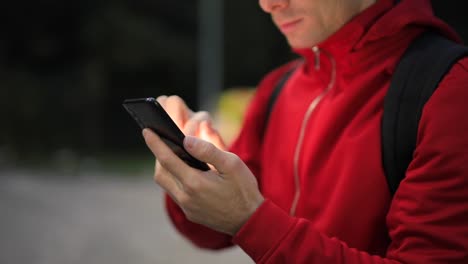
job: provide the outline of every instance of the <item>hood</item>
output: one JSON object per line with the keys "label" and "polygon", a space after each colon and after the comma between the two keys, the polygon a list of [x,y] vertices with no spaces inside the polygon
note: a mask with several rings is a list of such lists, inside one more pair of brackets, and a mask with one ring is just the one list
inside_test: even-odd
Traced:
{"label": "hood", "polygon": [[[384,41],[397,35],[416,30],[422,32],[428,30],[433,30],[438,32],[457,42],[461,42],[459,36],[444,22],[435,16],[433,12],[430,0],[403,0],[398,3],[393,0],[377,0],[375,3],[360,13],[327,39],[323,42],[317,45],[320,49],[325,50],[335,57],[344,57],[346,53],[364,48],[367,44],[380,41]],[[293,51],[307,58],[313,58],[312,47],[303,49],[293,49]]]}

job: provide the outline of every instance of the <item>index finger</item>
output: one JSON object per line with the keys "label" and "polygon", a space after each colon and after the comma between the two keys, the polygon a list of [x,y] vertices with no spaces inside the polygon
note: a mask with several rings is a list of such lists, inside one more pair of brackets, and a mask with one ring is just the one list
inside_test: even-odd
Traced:
{"label": "index finger", "polygon": [[193,113],[188,107],[185,103],[183,99],[178,96],[168,96],[164,101],[164,107],[166,111],[176,124],[178,125],[179,129],[183,130],[183,127],[184,129],[186,123],[193,114]]}
{"label": "index finger", "polygon": [[245,165],[240,159],[239,157],[232,153],[217,148],[213,143],[205,141],[196,137],[191,136],[187,136],[184,140],[184,146],[187,151],[194,157],[215,167],[217,171],[223,174],[227,173],[234,172],[240,169],[244,169]]}
{"label": "index finger", "polygon": [[197,170],[188,165],[177,156],[161,139],[158,135],[149,129],[144,129],[143,134],[145,141],[147,145],[161,165],[179,181],[184,186],[190,178]]}
{"label": "index finger", "polygon": [[160,95],[162,96],[158,96],[156,99],[156,100],[164,109],[166,108],[165,103],[166,105],[166,101],[168,97],[165,95]]}

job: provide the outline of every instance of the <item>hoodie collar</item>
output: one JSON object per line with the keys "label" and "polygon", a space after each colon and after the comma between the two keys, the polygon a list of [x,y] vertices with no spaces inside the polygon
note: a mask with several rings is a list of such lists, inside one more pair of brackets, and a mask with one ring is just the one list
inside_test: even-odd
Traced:
{"label": "hoodie collar", "polygon": [[[423,28],[432,28],[446,36],[454,41],[461,42],[459,36],[444,22],[434,16],[430,0],[403,0],[396,4],[394,0],[377,0],[374,4],[358,14],[336,32],[322,42],[315,46],[322,50],[324,50],[336,58],[341,58],[352,51],[360,49],[367,43],[397,34],[405,27],[416,26]],[[312,48],[293,49],[294,52],[304,57],[307,61],[314,62],[316,56]]]}
{"label": "hoodie collar", "polygon": [[[350,52],[359,41],[363,37],[370,26],[381,16],[393,7],[394,3],[394,0],[379,0],[353,18],[338,30],[325,40],[317,45],[316,45],[320,50],[324,50],[336,57],[340,57]],[[314,57],[314,53],[312,47],[310,48],[293,49],[294,52],[304,57],[308,60],[313,61]]]}

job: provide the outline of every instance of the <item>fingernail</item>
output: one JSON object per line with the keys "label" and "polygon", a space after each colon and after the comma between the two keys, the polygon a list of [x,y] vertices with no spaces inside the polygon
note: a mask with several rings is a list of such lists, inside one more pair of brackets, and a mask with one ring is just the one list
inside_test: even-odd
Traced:
{"label": "fingernail", "polygon": [[144,138],[145,136],[146,138],[146,136],[148,133],[147,129],[143,129],[142,133]]}
{"label": "fingernail", "polygon": [[184,140],[184,144],[186,148],[192,149],[195,144],[197,139],[194,137],[190,136],[186,136]]}

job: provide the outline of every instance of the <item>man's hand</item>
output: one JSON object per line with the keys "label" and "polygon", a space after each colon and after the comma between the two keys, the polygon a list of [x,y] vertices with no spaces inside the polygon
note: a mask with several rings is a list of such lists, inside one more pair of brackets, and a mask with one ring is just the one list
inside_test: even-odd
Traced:
{"label": "man's hand", "polygon": [[219,149],[209,142],[193,137],[188,136],[184,142],[185,149],[193,156],[198,159],[214,166],[215,170],[205,171],[205,172],[189,167],[171,151],[159,137],[149,129],[145,129],[143,133],[146,143],[159,162],[161,169],[157,169],[154,176],[155,180],[173,199],[182,209],[189,220],[198,223],[227,234],[234,235],[260,205],[264,199],[259,190],[256,179],[245,164],[234,154]]}
{"label": "man's hand", "polygon": [[193,112],[179,96],[166,96],[164,95],[157,98],[158,103],[160,104],[183,132],[186,135],[199,137],[207,141],[212,143],[217,147],[225,151],[226,147],[225,144],[218,132],[212,125],[212,119],[209,113],[205,111]]}
{"label": "man's hand", "polygon": [[184,130],[185,125],[194,113],[185,103],[179,96],[168,96],[162,95],[156,99],[158,102],[165,110],[181,130]]}

